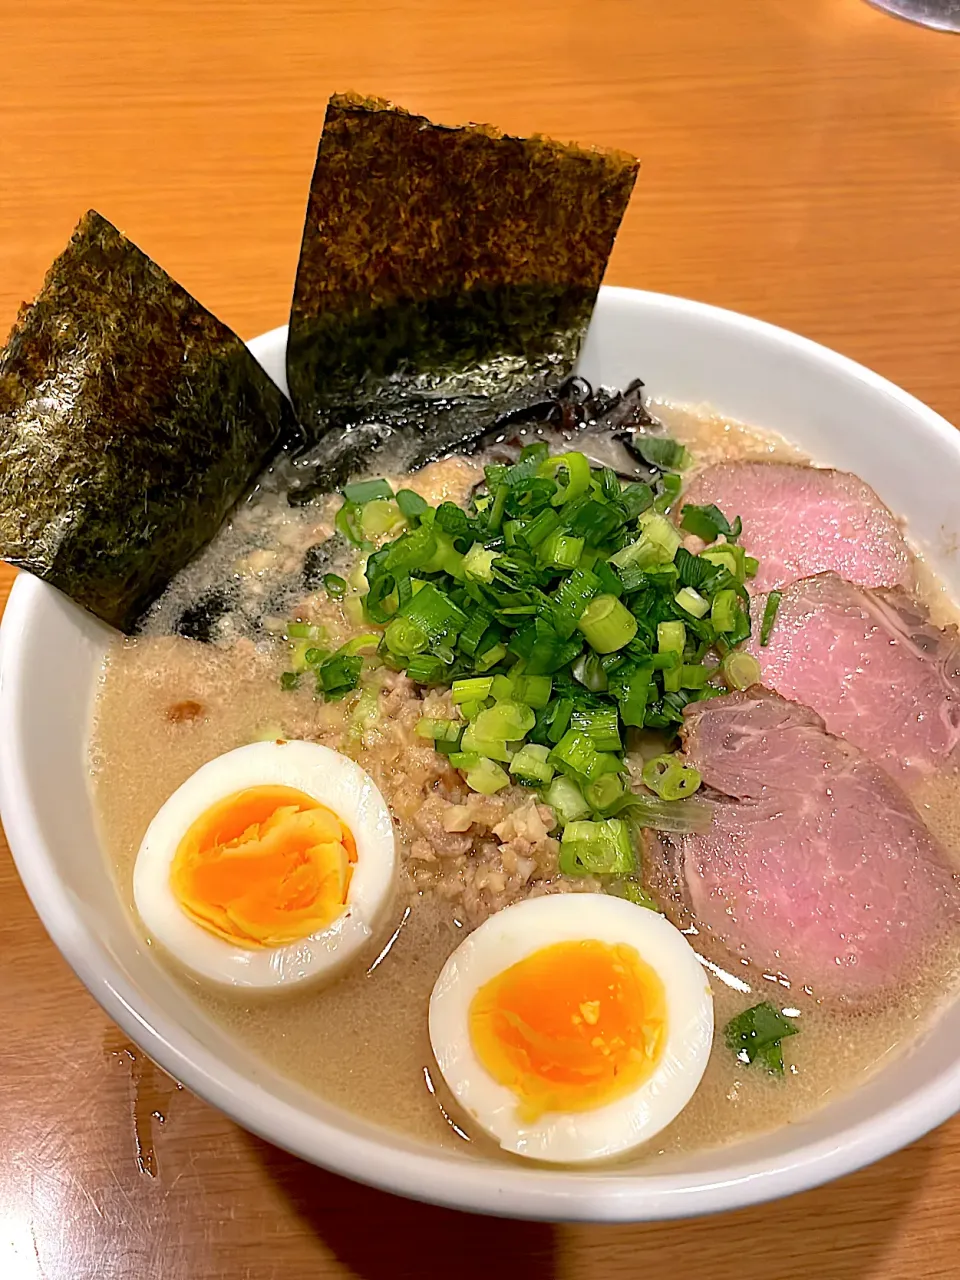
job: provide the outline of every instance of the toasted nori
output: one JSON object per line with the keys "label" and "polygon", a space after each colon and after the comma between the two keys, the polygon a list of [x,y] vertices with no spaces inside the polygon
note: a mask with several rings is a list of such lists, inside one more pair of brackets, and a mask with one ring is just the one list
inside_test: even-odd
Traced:
{"label": "toasted nori", "polygon": [[516,139],[486,127],[445,128],[379,100],[337,94],[329,103],[311,187],[290,321],[286,369],[292,402],[309,439],[317,443],[312,477],[303,477],[309,489],[332,488],[357,467],[358,452],[349,433],[362,431],[362,454],[399,435],[412,443],[411,466],[474,437],[494,422],[552,399],[573,367],[638,166],[636,158],[615,152],[586,151],[538,137]]}
{"label": "toasted nori", "polygon": [[201,598],[183,610],[173,628],[178,635],[203,643],[211,643],[220,620],[230,611],[234,604],[233,593],[222,588],[216,587],[206,592]]}
{"label": "toasted nori", "polygon": [[83,217],[64,253],[54,263],[34,304],[22,309],[0,361],[0,556],[51,582],[104,621],[127,631],[193,554],[213,537],[225,517],[281,442],[297,432],[288,403],[238,337],[95,211]]}

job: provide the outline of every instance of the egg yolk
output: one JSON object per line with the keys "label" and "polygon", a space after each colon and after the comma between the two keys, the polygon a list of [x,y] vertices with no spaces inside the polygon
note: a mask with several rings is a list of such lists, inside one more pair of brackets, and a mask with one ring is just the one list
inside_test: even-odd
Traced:
{"label": "egg yolk", "polygon": [[632,946],[584,940],[557,943],[537,950],[480,987],[471,1003],[469,1018],[471,1042],[480,1061],[493,1078],[517,1095],[520,1118],[531,1123],[547,1112],[576,1112],[603,1106],[633,1091],[651,1075],[662,1053],[666,1030],[666,999],[662,981]]}
{"label": "egg yolk", "polygon": [[358,859],[353,835],[336,814],[305,793],[290,787],[266,785],[239,791],[207,809],[191,826],[178,845],[171,867],[171,889],[185,913],[205,929],[233,944],[270,947],[298,941],[329,925],[344,909],[352,865]]}

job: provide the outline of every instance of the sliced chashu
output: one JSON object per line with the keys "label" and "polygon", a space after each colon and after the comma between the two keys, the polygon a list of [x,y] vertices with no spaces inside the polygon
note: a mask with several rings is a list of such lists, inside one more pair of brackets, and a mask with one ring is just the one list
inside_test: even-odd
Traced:
{"label": "sliced chashu", "polygon": [[[758,626],[748,646],[760,662],[762,684],[813,709],[824,721],[828,730],[856,744],[897,777],[929,773],[950,760],[960,740],[960,638],[955,627],[941,629],[930,623],[925,608],[902,590],[870,590],[845,581],[834,574],[822,574],[785,587],[766,647],[759,644]],[[755,618],[762,618],[763,599],[754,602]]]}
{"label": "sliced chashu", "polygon": [[747,553],[757,558],[761,567],[750,589],[761,592],[822,572],[833,571],[850,581],[870,587],[912,585],[912,564],[899,524],[869,485],[850,473],[786,463],[732,462],[707,467],[693,477],[678,506],[678,512],[685,503],[716,505],[731,522],[739,515],[743,525],[741,541]]}
{"label": "sliced chashu", "polygon": [[881,768],[854,745],[828,733],[815,712],[758,686],[750,690],[689,705],[684,726],[685,751],[715,799],[713,824],[706,834],[657,837],[664,853],[675,867],[695,924],[737,958],[821,995],[861,998],[911,975],[924,949],[958,923],[958,885],[943,855],[905,794]]}

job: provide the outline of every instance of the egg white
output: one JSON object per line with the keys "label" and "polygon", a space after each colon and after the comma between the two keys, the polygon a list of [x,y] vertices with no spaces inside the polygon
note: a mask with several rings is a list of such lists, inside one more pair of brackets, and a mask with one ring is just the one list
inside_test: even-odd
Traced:
{"label": "egg white", "polygon": [[[215,982],[245,988],[287,988],[306,981],[330,977],[352,960],[374,935],[395,898],[397,878],[397,859],[392,822],[385,800],[371,778],[352,760],[320,744],[303,741],[260,742],[235,749],[205,764],[169,797],[148,827],[135,862],[133,885],[135,904],[148,934],[190,971]],[[210,933],[186,914],[171,889],[170,874],[177,847],[191,825],[211,806],[240,790],[263,785],[281,785],[299,789],[333,811],[349,827],[358,848],[343,912],[323,930],[295,942],[275,947],[243,948]]]}
{"label": "egg white", "polygon": [[[467,937],[449,958],[434,987],[429,1007],[429,1031],[432,1048],[444,1080],[464,1110],[507,1151],[541,1161],[572,1163],[609,1158],[651,1138],[681,1112],[698,1087],[711,1052],[714,1024],[712,995],[706,975],[686,938],[661,914],[609,895],[575,893],[530,899],[498,912]],[[666,1038],[655,1070],[635,1091],[608,1104],[584,1111],[547,1113],[531,1123],[519,1119],[517,1096],[488,1073],[472,1048],[468,1010],[477,991],[491,979],[545,946],[579,939],[632,946],[663,982],[667,1012]]]}

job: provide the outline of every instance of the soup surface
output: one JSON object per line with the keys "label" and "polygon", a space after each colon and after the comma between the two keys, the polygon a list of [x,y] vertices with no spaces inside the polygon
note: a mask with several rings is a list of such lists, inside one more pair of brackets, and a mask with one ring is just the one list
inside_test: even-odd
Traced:
{"label": "soup surface", "polygon": [[[426,1012],[431,989],[446,958],[471,929],[499,908],[527,896],[599,887],[589,876],[574,882],[559,875],[551,812],[519,786],[487,797],[450,782],[445,762],[414,730],[420,717],[450,715],[448,694],[419,692],[405,676],[382,670],[375,715],[357,693],[339,702],[318,702],[308,689],[283,690],[278,678],[290,661],[284,621],[292,616],[324,626],[335,645],[359,630],[340,602],[304,586],[303,563],[347,574],[350,564],[337,560],[333,521],[338,498],[296,508],[286,502],[284,473],[270,474],[202,556],[178,578],[151,613],[141,637],[116,643],[105,664],[90,749],[91,777],[104,845],[121,893],[133,913],[133,864],[146,828],[166,798],[207,760],[255,740],[311,738],[352,756],[376,781],[392,810],[402,862],[401,896],[388,926],[353,970],[330,986],[288,994],[252,997],[194,980],[172,961],[166,961],[188,995],[234,1035],[238,1054],[253,1053],[330,1101],[377,1121],[448,1148],[493,1146],[448,1097],[430,1051]],[[915,1037],[960,981],[960,940],[946,923],[909,983],[869,1005],[820,1001],[781,978],[704,951],[715,1003],[717,1033],[710,1064],[694,1099],[669,1127],[627,1158],[630,1164],[710,1147],[795,1121],[859,1082]],[[662,422],[691,450],[697,466],[730,459],[803,460],[782,441],[705,413],[657,405]],[[724,1042],[723,1027],[730,1017],[766,999],[787,1012],[801,1033],[783,1041],[786,1074],[781,1078],[740,1061]],[[960,868],[960,793],[956,777],[941,772],[914,788],[911,798],[956,865]],[[432,502],[463,502],[483,473],[479,461],[463,458],[433,464],[403,482]],[[953,618],[946,592],[920,565],[921,593],[939,623]]]}

